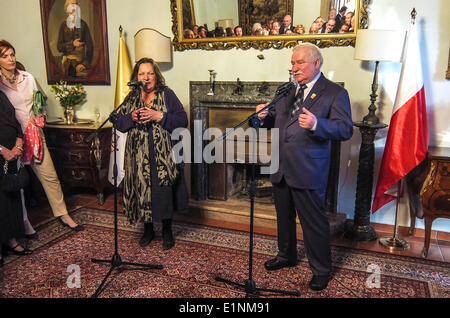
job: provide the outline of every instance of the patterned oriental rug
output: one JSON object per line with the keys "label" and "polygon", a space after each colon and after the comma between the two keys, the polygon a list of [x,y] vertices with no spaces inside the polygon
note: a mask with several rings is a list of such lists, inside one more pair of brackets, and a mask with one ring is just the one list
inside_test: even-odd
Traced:
{"label": "patterned oriental rug", "polygon": [[[119,254],[124,262],[160,264],[165,268],[144,270],[122,265],[114,270],[100,296],[115,298],[143,297],[162,298],[240,298],[246,296],[245,291],[215,280],[216,275],[237,282],[244,282],[248,277],[248,233],[244,232],[177,222],[173,226],[176,244],[171,250],[163,251],[160,225],[155,223],[156,237],[146,248],[139,247],[138,242],[142,232],[142,224],[131,226],[123,215],[119,215]],[[276,237],[254,234],[253,279],[258,287],[264,288],[300,291],[301,298],[448,298],[450,294],[450,276],[448,263],[337,247],[332,248],[334,276],[327,289],[321,292],[313,292],[308,287],[311,274],[300,240],[298,244],[301,261],[298,266],[267,273],[263,265],[266,260],[276,254],[277,244]],[[93,264],[91,258],[110,260],[114,252],[113,213],[87,208],[82,208],[73,214],[75,220],[86,227],[85,231],[75,233],[61,226],[53,219],[38,226],[40,239],[28,246],[35,250],[33,254],[21,257],[10,255],[5,257],[5,265],[0,271],[0,297],[35,297],[56,298],[69,297],[80,298],[92,296],[110,268],[110,264]],[[261,297],[286,297],[279,294],[261,292]]]}

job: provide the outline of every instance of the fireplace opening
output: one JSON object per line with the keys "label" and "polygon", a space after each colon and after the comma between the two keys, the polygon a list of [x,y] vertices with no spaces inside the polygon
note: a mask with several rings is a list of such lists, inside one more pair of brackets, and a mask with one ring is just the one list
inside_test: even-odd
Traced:
{"label": "fireplace opening", "polygon": [[[250,199],[250,193],[252,169],[252,165],[243,163],[233,163],[229,164],[226,163],[222,164],[213,164],[209,166],[208,189],[208,195],[209,199],[222,200],[234,199],[243,200]],[[256,165],[255,170],[255,201],[262,203],[273,203],[272,188],[272,184],[270,181],[270,176],[265,174],[260,174],[260,165]]]}

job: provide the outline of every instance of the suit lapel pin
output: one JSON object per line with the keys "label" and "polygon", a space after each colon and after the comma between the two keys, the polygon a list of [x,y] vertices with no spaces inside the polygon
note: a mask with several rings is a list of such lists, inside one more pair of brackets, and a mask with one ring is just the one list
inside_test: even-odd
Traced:
{"label": "suit lapel pin", "polygon": [[316,96],[316,94],[314,93],[311,95],[311,99],[314,99]]}

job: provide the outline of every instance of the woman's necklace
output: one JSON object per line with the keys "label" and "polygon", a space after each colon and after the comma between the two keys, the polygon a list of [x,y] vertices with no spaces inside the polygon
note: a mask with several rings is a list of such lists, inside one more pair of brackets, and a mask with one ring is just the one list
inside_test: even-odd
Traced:
{"label": "woman's necklace", "polygon": [[10,84],[14,84],[16,80],[16,77],[15,72],[11,78],[10,78],[7,76],[2,72],[3,75],[7,80]]}
{"label": "woman's necklace", "polygon": [[142,99],[144,99],[144,103],[147,105],[153,106],[154,102],[154,94],[150,94],[146,96]]}

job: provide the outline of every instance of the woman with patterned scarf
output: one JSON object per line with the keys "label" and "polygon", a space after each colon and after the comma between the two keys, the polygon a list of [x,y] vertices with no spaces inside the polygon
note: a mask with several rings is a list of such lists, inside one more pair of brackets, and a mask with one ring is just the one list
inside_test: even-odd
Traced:
{"label": "woman with patterned scarf", "polygon": [[186,128],[188,123],[187,115],[181,103],[173,91],[165,85],[165,81],[157,65],[152,59],[143,58],[136,63],[133,70],[131,81],[137,81],[146,83],[141,87],[136,87],[125,99],[124,104],[117,117],[116,126],[119,131],[128,133],[125,152],[124,203],[127,217],[130,223],[144,222],[144,233],[139,243],[143,247],[148,245],[154,237],[153,219],[162,220],[162,226],[163,249],[167,250],[175,245],[172,230],[172,215],[174,208],[183,213],[188,207],[188,197],[184,179],[182,166],[175,163],[172,158],[172,149],[171,132],[177,128]]}

